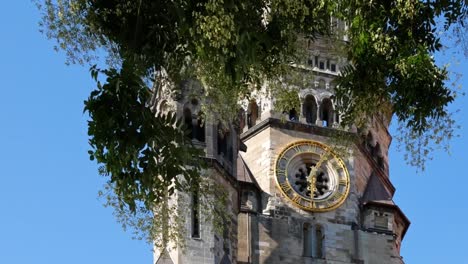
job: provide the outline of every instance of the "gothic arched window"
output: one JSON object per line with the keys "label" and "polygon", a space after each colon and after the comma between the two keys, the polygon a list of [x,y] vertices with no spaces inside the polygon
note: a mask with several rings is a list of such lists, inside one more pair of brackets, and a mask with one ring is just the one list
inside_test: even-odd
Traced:
{"label": "gothic arched window", "polygon": [[307,95],[305,98],[303,105],[303,114],[306,119],[306,122],[309,124],[315,124],[317,117],[317,105],[315,99],[313,95]]}

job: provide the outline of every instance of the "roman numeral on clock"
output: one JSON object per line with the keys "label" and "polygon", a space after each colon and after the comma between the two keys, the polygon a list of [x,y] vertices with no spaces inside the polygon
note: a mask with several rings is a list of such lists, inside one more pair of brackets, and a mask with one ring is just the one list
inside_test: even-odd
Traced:
{"label": "roman numeral on clock", "polygon": [[339,185],[344,186],[345,186],[349,183],[348,182],[345,178],[343,178],[339,180]]}
{"label": "roman numeral on clock", "polygon": [[302,199],[301,198],[299,195],[295,194],[295,196],[294,194],[292,198],[291,198],[293,202],[298,203],[300,203],[298,202]]}
{"label": "roman numeral on clock", "polygon": [[276,173],[277,175],[281,175],[285,176],[286,174],[286,170],[284,169],[277,168]]}
{"label": "roman numeral on clock", "polygon": [[337,191],[330,197],[335,200],[336,200],[340,198],[342,198],[340,197],[344,194],[338,191]]}
{"label": "roman numeral on clock", "polygon": [[316,208],[316,205],[314,201],[312,199],[310,202],[310,208],[313,208],[311,209]]}
{"label": "roman numeral on clock", "polygon": [[290,187],[289,183],[285,182],[283,183],[281,183],[280,186],[283,191],[287,193],[290,189],[291,191],[291,185]]}
{"label": "roman numeral on clock", "polygon": [[304,151],[300,145],[297,145],[293,147],[292,150],[296,153],[300,153],[304,152]]}

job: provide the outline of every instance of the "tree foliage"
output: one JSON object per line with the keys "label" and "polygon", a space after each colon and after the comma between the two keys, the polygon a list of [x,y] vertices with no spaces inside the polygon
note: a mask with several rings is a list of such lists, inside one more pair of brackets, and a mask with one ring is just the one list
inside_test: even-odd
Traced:
{"label": "tree foliage", "polygon": [[[161,201],[167,191],[182,190],[198,180],[197,152],[185,136],[180,123],[173,114],[164,114],[152,108],[151,99],[164,86],[177,90],[182,79],[193,78],[201,82],[210,101],[209,107],[221,118],[231,118],[237,114],[233,110],[239,99],[247,98],[266,82],[281,83],[301,61],[301,39],[313,40],[319,36],[330,36],[350,64],[341,73],[335,90],[340,112],[344,116],[342,124],[364,126],[368,117],[382,111],[382,105],[388,105],[389,111],[397,118],[410,151],[421,158],[415,165],[422,166],[427,150],[414,142],[440,142],[444,136],[453,134],[453,126],[445,127],[437,124],[453,124],[447,107],[455,98],[455,92],[445,85],[447,70],[435,64],[432,55],[442,47],[437,32],[448,28],[465,14],[465,2],[461,0],[437,0],[433,1],[411,0],[301,0],[251,0],[247,1],[219,0],[192,1],[188,0],[133,1],[127,0],[46,0],[38,3],[43,13],[41,28],[48,37],[56,40],[58,48],[65,50],[71,63],[94,63],[98,54],[107,51],[108,69],[101,70],[93,67],[91,71],[96,81],[98,73],[106,76],[104,83],[97,81],[97,87],[85,103],[85,109],[89,114],[90,157],[103,165],[101,172],[107,175],[121,207],[126,206],[134,214],[140,201],[150,212],[153,204]],[[343,33],[349,40],[342,42],[342,36],[333,35],[332,16],[348,24]],[[298,105],[296,99],[279,101]],[[183,184],[178,175],[183,175],[188,184]]]}

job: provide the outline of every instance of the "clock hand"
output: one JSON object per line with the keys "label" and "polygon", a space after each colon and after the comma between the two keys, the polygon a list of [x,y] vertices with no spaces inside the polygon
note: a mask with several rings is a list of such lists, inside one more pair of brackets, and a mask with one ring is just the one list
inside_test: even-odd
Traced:
{"label": "clock hand", "polygon": [[310,196],[312,200],[314,198],[314,194],[316,190],[316,176],[315,178],[316,171],[316,167],[312,166],[311,165],[311,170],[309,174],[308,180],[310,185],[309,186],[309,187],[311,194]]}
{"label": "clock hand", "polygon": [[329,152],[328,151],[322,155],[317,163],[314,167],[317,168],[319,168],[324,161],[325,161],[328,156]]}
{"label": "clock hand", "polygon": [[311,166],[311,171],[310,171],[308,179],[310,183],[309,188],[311,192],[311,197],[313,200],[313,196],[314,194],[317,190],[316,184],[317,180],[316,178],[316,174],[318,170],[322,164],[326,159],[326,156],[327,158],[329,152],[328,151],[322,155],[319,160],[315,165],[316,166]]}

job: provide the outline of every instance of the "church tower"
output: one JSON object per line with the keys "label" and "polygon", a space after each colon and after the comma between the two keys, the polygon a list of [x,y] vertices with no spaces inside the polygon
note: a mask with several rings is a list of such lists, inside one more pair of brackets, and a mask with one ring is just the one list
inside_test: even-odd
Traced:
{"label": "church tower", "polygon": [[[301,109],[292,109],[281,114],[273,112],[274,99],[264,95],[248,103],[247,124],[239,138],[247,147],[247,151],[241,153],[238,163],[238,180],[241,186],[240,199],[240,212],[238,216],[238,263],[337,263],[399,264],[404,263],[400,253],[400,246],[410,222],[392,199],[395,189],[389,178],[388,153],[391,137],[388,131],[389,121],[385,115],[379,115],[370,120],[367,131],[358,133],[352,129],[343,130],[339,128],[340,116],[335,110],[333,79],[338,76],[340,68],[345,65],[328,48],[330,44],[327,39],[318,39],[309,50],[306,68],[314,75],[314,80],[309,87],[301,87],[298,95],[301,103]],[[345,133],[354,139],[345,146],[340,143],[338,131]]]}
{"label": "church tower", "polygon": [[[198,95],[203,94],[201,85],[194,81],[184,82],[180,94],[160,95],[160,108],[171,107],[191,130],[192,143],[204,150],[206,159],[210,165],[210,175],[224,188],[228,198],[226,209],[229,215],[224,233],[220,234],[214,230],[212,223],[199,214],[197,196],[191,193],[190,204],[183,209],[186,213],[186,248],[155,252],[155,264],[205,263],[278,264],[320,263],[339,264],[349,263],[368,264],[404,264],[400,251],[400,246],[410,222],[392,199],[395,189],[390,180],[388,154],[391,138],[388,131],[389,117],[378,115],[369,120],[368,130],[358,132],[352,128],[345,130],[339,127],[340,115],[335,109],[333,80],[337,77],[345,62],[332,52],[327,39],[317,39],[308,49],[303,69],[312,75],[314,80],[308,85],[299,89],[298,96],[302,107],[279,113],[274,110],[275,98],[265,93],[260,93],[249,101],[241,102],[242,109],[239,120],[235,125],[216,121],[216,116],[201,112],[200,105],[204,103]],[[341,132],[354,139],[345,146],[338,139]]]}

